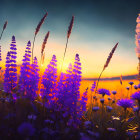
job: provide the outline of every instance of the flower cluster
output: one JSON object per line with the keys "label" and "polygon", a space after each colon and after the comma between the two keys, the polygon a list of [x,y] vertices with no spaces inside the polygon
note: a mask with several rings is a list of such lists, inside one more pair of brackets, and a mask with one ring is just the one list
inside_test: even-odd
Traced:
{"label": "flower cluster", "polygon": [[11,48],[10,46],[10,52],[8,52],[6,59],[6,67],[4,77],[4,88],[5,92],[12,93],[13,93],[13,92],[15,89],[17,85],[17,67],[16,60],[17,56],[16,58],[17,53],[16,50],[17,50],[16,45],[15,36],[12,36],[12,43],[10,44]]}
{"label": "flower cluster", "polygon": [[100,94],[104,97],[106,95],[111,95],[109,90],[101,88],[101,89],[98,90],[98,94]]}
{"label": "flower cluster", "polygon": [[122,99],[118,101],[117,104],[119,106],[123,107],[124,109],[131,108],[135,105],[134,104],[132,100],[128,99]]}

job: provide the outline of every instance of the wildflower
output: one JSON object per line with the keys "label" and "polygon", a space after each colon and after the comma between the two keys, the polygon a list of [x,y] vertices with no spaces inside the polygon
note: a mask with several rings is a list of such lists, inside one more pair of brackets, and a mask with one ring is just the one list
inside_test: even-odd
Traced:
{"label": "wildflower", "polygon": [[140,88],[140,84],[138,84],[137,87]]}
{"label": "wildflower", "polygon": [[24,96],[32,90],[30,88],[31,84],[31,67],[30,63],[31,53],[31,43],[32,42],[28,41],[27,46],[25,50],[25,55],[24,55],[22,60],[23,62],[21,66],[19,80],[18,86],[19,86],[18,88],[18,92],[23,96]]}
{"label": "wildflower", "polygon": [[91,90],[93,93],[96,86],[96,82],[94,81],[94,82],[92,85]]}
{"label": "wildflower", "polygon": [[113,108],[109,106],[106,106],[106,108],[107,112],[111,112]]}
{"label": "wildflower", "polygon": [[35,129],[32,125],[32,124],[25,122],[21,124],[18,128],[18,133],[24,136],[30,136],[34,135],[35,131]]}
{"label": "wildflower", "polygon": [[80,101],[81,108],[79,109],[81,109],[81,113],[85,112],[86,110],[87,101],[87,97],[88,87],[85,92],[84,92]]}
{"label": "wildflower", "polygon": [[105,89],[101,88],[103,89],[99,89],[98,92],[98,94],[102,94],[103,98],[105,95],[110,95],[110,94],[109,90]]}
{"label": "wildflower", "polygon": [[16,88],[17,84],[17,71],[16,56],[17,54],[16,49],[17,51],[15,37],[16,36],[12,36],[12,41],[10,45],[11,47],[10,46],[10,51],[7,53],[6,62],[5,68],[6,66],[4,77],[4,91],[9,93],[13,93],[11,92]]}
{"label": "wildflower", "polygon": [[133,82],[129,82],[130,85],[132,86],[134,83]]}
{"label": "wildflower", "polygon": [[112,103],[115,103],[115,100],[112,100]]}
{"label": "wildflower", "polygon": [[129,88],[131,87],[126,87],[127,90],[131,89]]}
{"label": "wildflower", "polygon": [[100,99],[100,101],[103,105],[104,102],[104,99]]}
{"label": "wildflower", "polygon": [[93,136],[97,138],[99,137],[99,133],[88,130],[87,133],[91,136]]}
{"label": "wildflower", "polygon": [[30,82],[32,83],[29,83],[30,89],[29,87],[30,91],[28,91],[27,96],[29,98],[33,100],[37,97],[37,92],[39,88],[38,89],[39,77],[39,69],[38,62],[36,57],[34,57],[33,63],[31,65]]}
{"label": "wildflower", "polygon": [[85,128],[87,129],[91,127],[92,123],[91,121],[85,121],[84,124]]}
{"label": "wildflower", "polygon": [[133,88],[138,89],[138,86],[136,85],[133,86],[135,87]]}
{"label": "wildflower", "polygon": [[111,99],[109,96],[108,98],[109,102]]}
{"label": "wildflower", "polygon": [[132,137],[134,134],[134,132],[129,131],[125,133],[130,137]]}
{"label": "wildflower", "polygon": [[139,111],[139,107],[133,107],[133,111],[138,113]]}
{"label": "wildflower", "polygon": [[99,110],[99,107],[93,107],[92,110],[96,112]]}
{"label": "wildflower", "polygon": [[91,125],[91,121],[85,121],[84,123],[85,127],[87,125]]}
{"label": "wildflower", "polygon": [[135,92],[135,93],[131,95],[132,99],[137,100],[139,103],[140,101],[140,91],[139,91]]}
{"label": "wildflower", "polygon": [[112,91],[112,94],[115,95],[116,95],[117,92],[116,91]]}
{"label": "wildflower", "polygon": [[41,86],[40,93],[42,97],[43,100],[44,98],[47,103],[48,106],[50,102],[54,97],[56,92],[57,80],[56,81],[57,75],[57,70],[56,66],[57,68],[57,62],[56,57],[54,54],[50,62],[50,63],[45,70],[44,74],[43,74],[41,82]]}
{"label": "wildflower", "polygon": [[51,120],[48,120],[48,119],[43,122],[53,124],[55,122]]}
{"label": "wildflower", "polygon": [[31,120],[36,120],[37,116],[32,114],[30,115],[28,115],[28,119]]}
{"label": "wildflower", "polygon": [[128,99],[122,99],[118,101],[117,104],[117,105],[122,107],[126,110],[128,108],[132,108],[133,106],[134,105],[132,100]]}
{"label": "wildflower", "polygon": [[116,132],[116,129],[114,128],[108,128],[106,129],[110,132]]}
{"label": "wildflower", "polygon": [[98,98],[95,96],[93,96],[93,99],[96,100]]}

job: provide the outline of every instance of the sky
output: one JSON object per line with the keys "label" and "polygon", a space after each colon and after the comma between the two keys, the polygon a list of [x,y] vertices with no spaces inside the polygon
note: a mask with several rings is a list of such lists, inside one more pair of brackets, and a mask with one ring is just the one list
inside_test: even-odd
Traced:
{"label": "sky", "polygon": [[48,12],[48,15],[37,36],[35,43],[34,56],[38,56],[37,57],[40,63],[41,46],[46,33],[50,30],[50,34],[45,50],[45,61],[41,69],[45,69],[49,63],[53,54],[55,54],[57,58],[58,62],[58,69],[60,69],[62,62],[66,41],[68,27],[72,16],[75,16],[74,24],[71,35],[69,41],[63,69],[64,70],[68,67],[69,63],[73,63],[77,52],[79,54],[82,65],[82,73],[83,78],[94,78],[98,77],[103,68],[103,67],[110,52],[117,42],[119,42],[118,48],[116,50],[109,65],[103,73],[102,77],[111,77],[123,75],[131,75],[137,73],[137,68],[138,60],[135,54],[134,48],[136,47],[135,42],[135,37],[136,19],[140,11],[140,0],[72,0],[6,0],[1,0],[0,9],[0,30],[2,30],[3,25],[6,20],[9,22],[1,40],[0,44],[2,47],[2,57],[3,61],[2,64],[4,64],[7,51],[9,50],[9,46],[11,42],[12,35],[16,36],[17,47],[18,57],[17,55],[18,64],[21,64],[25,50],[26,45],[29,40],[33,43],[33,38],[36,26],[45,13]]}

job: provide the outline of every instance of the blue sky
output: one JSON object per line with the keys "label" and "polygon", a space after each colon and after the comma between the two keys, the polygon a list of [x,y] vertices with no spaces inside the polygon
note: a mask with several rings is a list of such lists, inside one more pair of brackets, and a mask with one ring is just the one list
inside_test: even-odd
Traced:
{"label": "blue sky", "polygon": [[81,59],[83,72],[83,77],[97,77],[99,74],[107,58],[109,53],[116,43],[119,42],[119,45],[113,57],[109,66],[106,70],[103,75],[105,77],[118,76],[122,74],[124,75],[135,74],[137,73],[137,60],[134,49],[135,47],[135,33],[136,19],[140,10],[140,2],[137,0],[100,0],[102,1],[94,0],[39,0],[41,1],[29,0],[31,1],[26,0],[22,1],[18,0],[5,0],[1,1],[0,10],[0,15],[1,19],[0,22],[1,30],[5,21],[8,20],[8,25],[6,30],[1,41],[1,43],[3,54],[3,61],[8,50],[12,35],[15,35],[17,43],[18,53],[18,63],[21,63],[22,58],[27,41],[29,40],[33,41],[33,37],[35,29],[38,23],[46,11],[48,12],[48,16],[39,33],[36,39],[35,48],[35,54],[40,61],[40,55],[41,47],[45,34],[50,30],[50,36],[47,43],[45,51],[46,57],[44,67],[48,64],[53,54],[56,54],[58,61],[58,68],[61,63],[64,51],[66,40],[66,35],[70,20],[72,15],[76,16],[75,17],[74,26],[70,38],[67,52],[65,62],[65,68],[71,62],[73,62],[76,53],[79,53]]}

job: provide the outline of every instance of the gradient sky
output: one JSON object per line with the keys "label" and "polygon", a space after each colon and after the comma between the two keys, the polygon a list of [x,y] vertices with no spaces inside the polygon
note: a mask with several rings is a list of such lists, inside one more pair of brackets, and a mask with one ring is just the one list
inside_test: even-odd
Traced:
{"label": "gradient sky", "polygon": [[57,58],[58,62],[58,67],[60,67],[65,47],[67,30],[72,16],[73,14],[75,17],[74,26],[70,37],[66,56],[65,60],[64,69],[68,66],[69,63],[74,61],[75,54],[79,53],[82,64],[83,77],[98,77],[108,56],[109,53],[116,43],[119,42],[118,47],[108,67],[104,72],[102,76],[107,77],[126,75],[137,74],[137,65],[138,61],[134,50],[135,46],[135,35],[136,19],[140,10],[140,0],[37,0],[1,0],[0,9],[0,23],[1,31],[3,25],[6,20],[8,20],[8,25],[6,30],[1,41],[3,62],[5,62],[5,56],[9,48],[9,44],[11,43],[11,39],[12,35],[15,35],[17,44],[18,54],[18,63],[22,63],[22,58],[28,40],[33,41],[33,37],[35,29],[38,23],[47,10],[48,16],[39,33],[36,38],[34,54],[40,61],[40,55],[41,47],[45,34],[50,30],[50,36],[47,43],[45,51],[45,62],[43,68],[45,68],[51,59],[52,55],[55,54]]}

